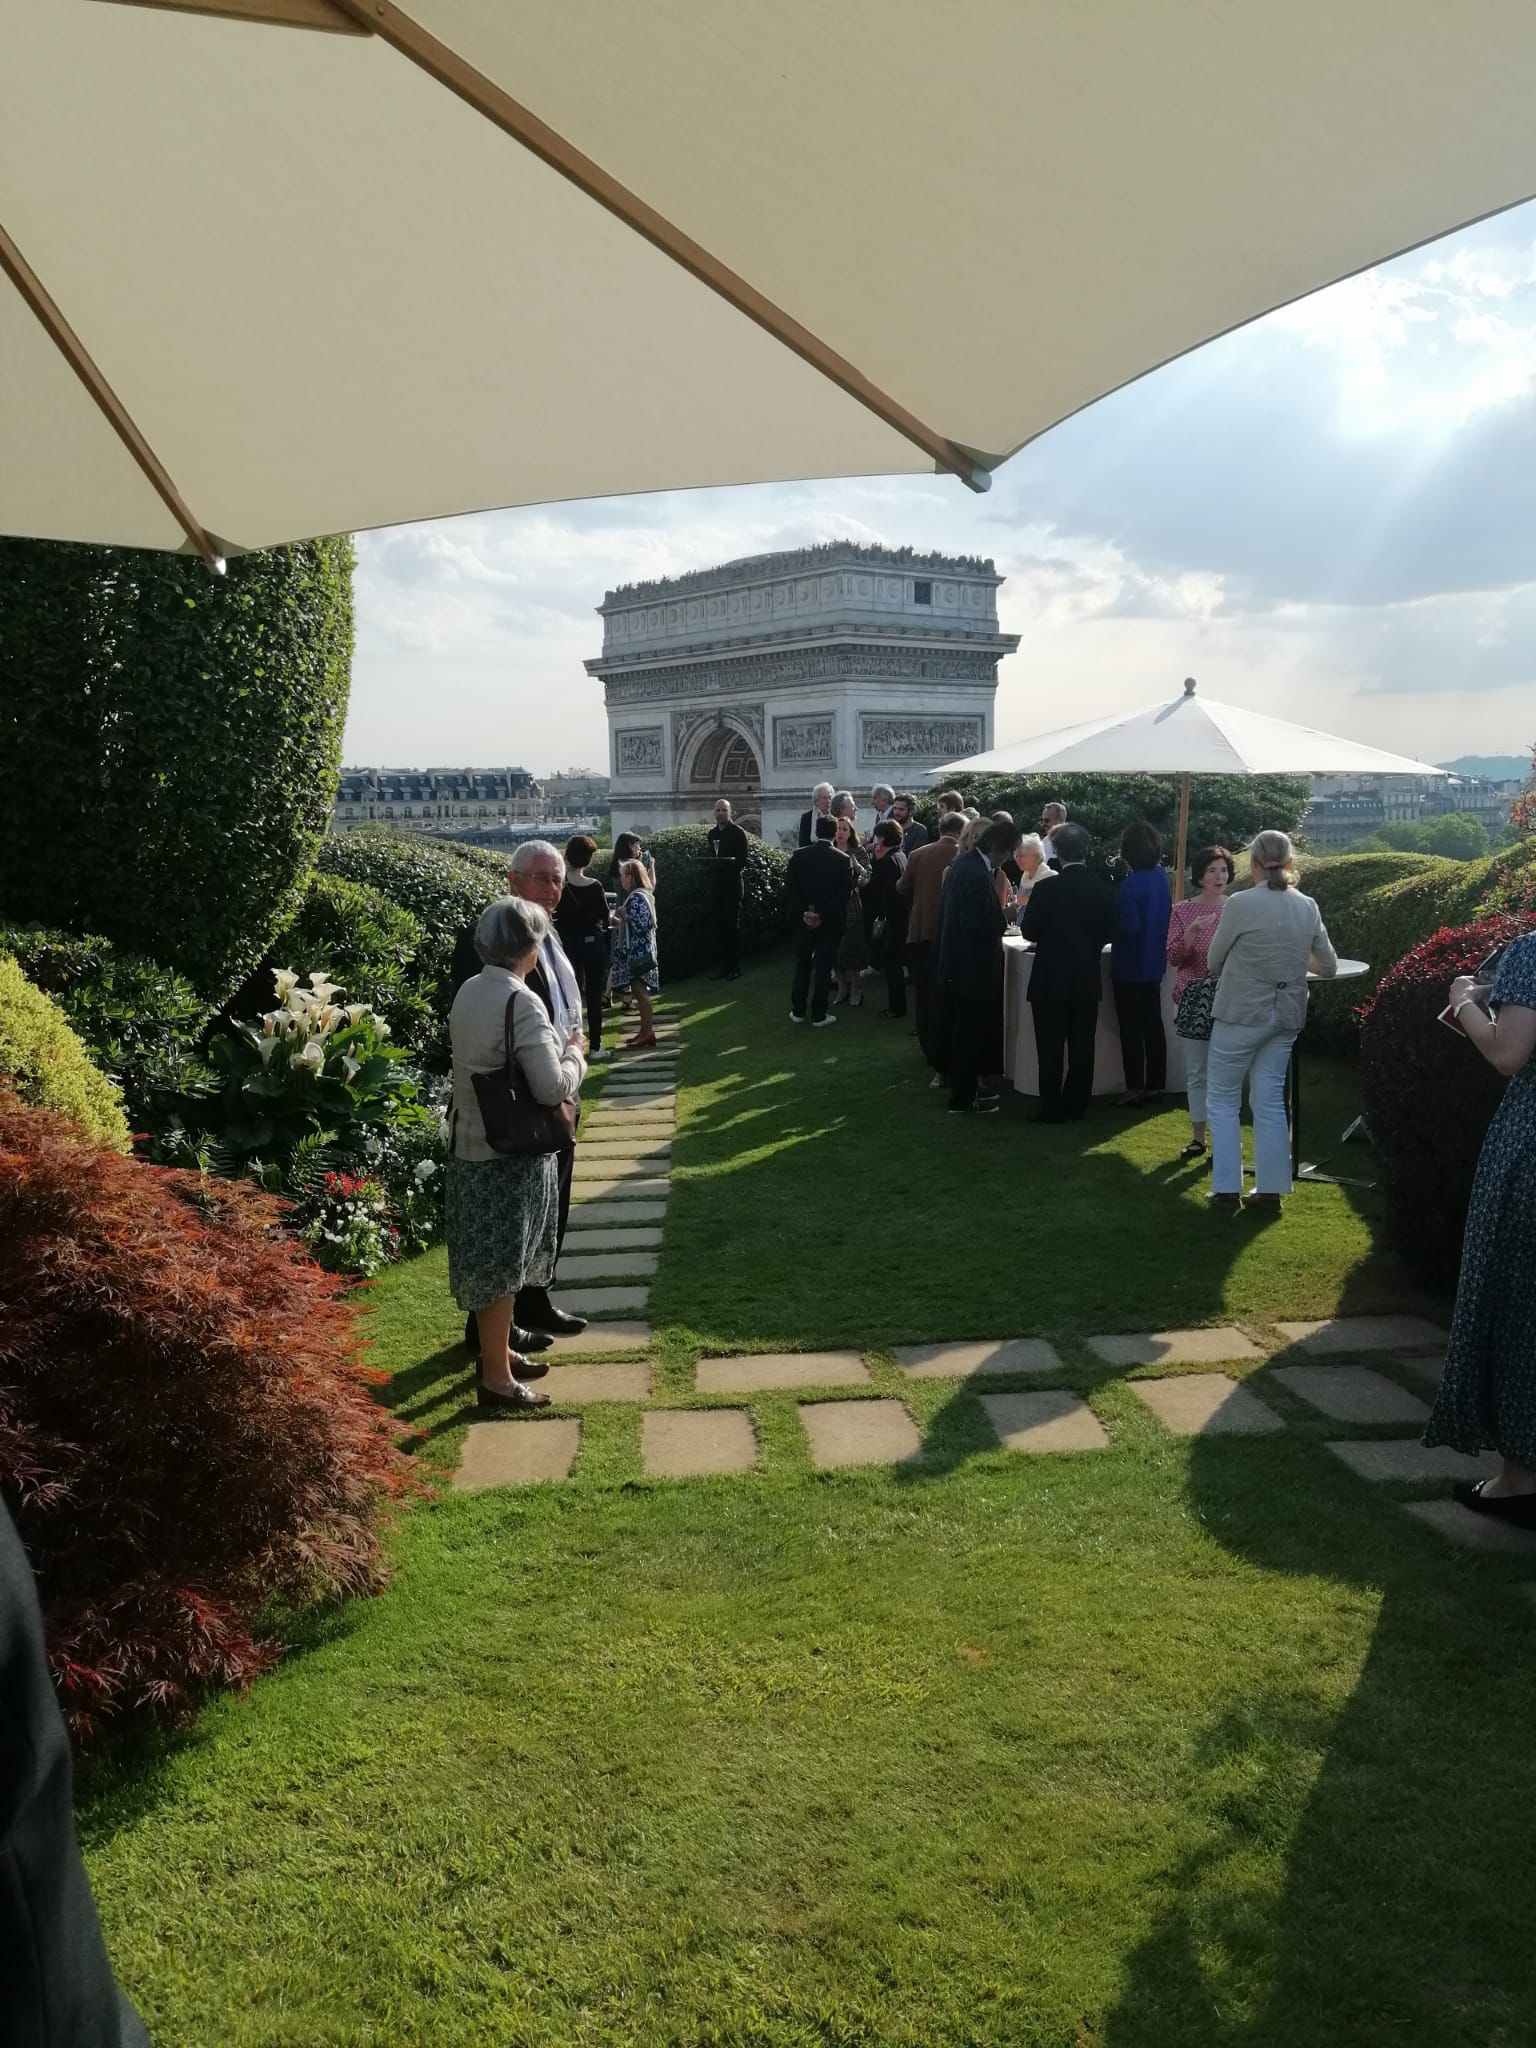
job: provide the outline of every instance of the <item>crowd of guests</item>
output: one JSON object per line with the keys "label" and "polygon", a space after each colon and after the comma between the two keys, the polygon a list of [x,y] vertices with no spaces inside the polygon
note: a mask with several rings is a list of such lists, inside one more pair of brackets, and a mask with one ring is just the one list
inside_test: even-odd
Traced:
{"label": "crowd of guests", "polygon": [[[1037,831],[1024,832],[1006,811],[983,816],[955,790],[939,794],[934,836],[916,819],[913,799],[874,789],[875,824],[861,837],[852,796],[823,783],[814,791],[789,868],[788,895],[796,948],[790,1019],[825,1027],[839,1002],[858,1006],[861,979],[874,968],[887,979],[886,1017],[904,1017],[910,988],[919,1045],[955,1116],[983,1116],[999,1111],[1004,1071],[1005,939],[1015,929],[1032,954],[1027,990],[1038,1068],[1038,1120],[1047,1123],[1081,1120],[1094,1102],[1097,1042],[1107,978],[1122,1062],[1121,1109],[1161,1104],[1168,1085],[1167,975],[1185,1062],[1192,1133],[1181,1157],[1211,1160],[1213,1205],[1275,1207],[1290,1189],[1289,1128],[1285,1095],[1291,1049],[1305,1019],[1308,975],[1332,976],[1338,961],[1315,902],[1299,891],[1290,840],[1281,832],[1260,832],[1243,863],[1224,846],[1203,847],[1189,864],[1192,893],[1176,903],[1159,832],[1148,820],[1132,820],[1107,856],[1058,801],[1044,806]],[[1256,1186],[1244,1197],[1238,1118],[1246,1084],[1254,1118]]]}

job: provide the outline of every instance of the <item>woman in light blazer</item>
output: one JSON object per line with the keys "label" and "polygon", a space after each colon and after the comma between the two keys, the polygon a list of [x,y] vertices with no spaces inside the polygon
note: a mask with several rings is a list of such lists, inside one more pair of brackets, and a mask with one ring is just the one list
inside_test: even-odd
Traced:
{"label": "woman in light blazer", "polygon": [[526,1085],[538,1102],[549,1107],[577,1096],[587,1069],[578,1028],[562,1043],[538,995],[525,985],[550,926],[546,913],[526,899],[506,897],[487,907],[474,930],[483,970],[459,987],[449,1017],[453,1080],[444,1211],[450,1287],[458,1306],[475,1314],[480,1342],[479,1407],[516,1411],[546,1406],[550,1397],[525,1384],[548,1370],[509,1348],[514,1297],[525,1287],[547,1288],[553,1278],[558,1236],[559,1183],[556,1154],[513,1156],[497,1153],[489,1144],[472,1077],[501,1070],[506,1060],[506,1010],[513,1003],[513,1050]]}
{"label": "woman in light blazer", "polygon": [[1242,1165],[1239,1121],[1243,1082],[1247,1075],[1254,1130],[1256,1188],[1249,1205],[1275,1211],[1291,1189],[1290,1138],[1284,1095],[1291,1050],[1306,1020],[1308,967],[1325,978],[1337,973],[1338,960],[1316,903],[1296,888],[1291,841],[1282,831],[1260,832],[1249,851],[1252,887],[1227,899],[1208,952],[1207,972],[1217,978],[1207,1076],[1207,1110],[1213,1157],[1212,1205],[1231,1208],[1242,1206]]}

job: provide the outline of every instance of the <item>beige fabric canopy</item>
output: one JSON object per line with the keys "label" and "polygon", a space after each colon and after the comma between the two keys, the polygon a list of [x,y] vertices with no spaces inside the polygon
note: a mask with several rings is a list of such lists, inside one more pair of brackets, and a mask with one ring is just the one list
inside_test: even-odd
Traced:
{"label": "beige fabric canopy", "polygon": [[[972,483],[1051,424],[1181,351],[1331,280],[1536,192],[1536,9],[1526,0],[1286,0],[734,0],[229,0],[152,7],[107,0],[0,0],[0,532],[229,552],[305,535],[538,500],[802,476],[954,469]],[[232,17],[255,11],[377,32],[332,34]]]}

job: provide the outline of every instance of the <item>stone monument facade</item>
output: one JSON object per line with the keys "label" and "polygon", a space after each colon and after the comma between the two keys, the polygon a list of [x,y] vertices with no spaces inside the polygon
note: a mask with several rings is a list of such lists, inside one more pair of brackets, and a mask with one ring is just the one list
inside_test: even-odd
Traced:
{"label": "stone monument facade", "polygon": [[1018,646],[1018,636],[998,631],[996,593],[1002,581],[991,561],[839,543],[762,556],[607,593],[599,611],[605,625],[602,655],[584,664],[604,685],[610,737],[611,815],[615,831],[711,821],[717,797],[729,796],[739,819],[771,842],[791,844],[817,781],[853,790],[868,821],[868,794],[872,784],[926,788],[927,770],[991,746],[998,661]]}

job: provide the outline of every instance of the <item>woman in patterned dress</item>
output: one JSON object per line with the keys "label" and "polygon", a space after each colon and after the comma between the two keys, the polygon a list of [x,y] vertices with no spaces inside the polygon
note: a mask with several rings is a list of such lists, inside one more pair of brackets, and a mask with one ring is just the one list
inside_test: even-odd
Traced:
{"label": "woman in patterned dress", "polygon": [[1500,1455],[1503,1468],[1494,1478],[1457,1484],[1455,1496],[1471,1509],[1523,1527],[1536,1528],[1536,1056],[1536,932],[1512,941],[1498,964],[1491,990],[1462,975],[1451,986],[1451,1002],[1457,1022],[1478,1053],[1510,1081],[1484,1141],[1469,1208],[1459,1282],[1445,1373],[1424,1438],[1426,1445],[1447,1445],[1472,1456],[1490,1448]]}
{"label": "woman in patterned dress", "polygon": [[834,815],[838,821],[834,847],[848,856],[852,870],[847,921],[835,962],[835,981],[831,1003],[847,1002],[854,1008],[862,1003],[861,974],[869,960],[860,890],[870,871],[870,857],[859,843],[853,812],[849,807],[839,811],[834,800]]}
{"label": "woman in patterned dress", "polygon": [[657,1043],[651,998],[659,992],[659,967],[655,902],[651,892],[649,872],[639,858],[628,860],[620,867],[619,880],[622,893],[618,911],[612,974],[615,990],[625,985],[634,996],[639,1014],[639,1030],[624,1042],[631,1048],[654,1047]]}
{"label": "woman in patterned dress", "polygon": [[550,1285],[558,1243],[559,1185],[557,1155],[512,1156],[497,1152],[488,1139],[473,1078],[505,1067],[508,1005],[511,1005],[514,1055],[527,1087],[538,1102],[551,1106],[577,1096],[586,1070],[579,1025],[563,1043],[537,995],[525,986],[551,925],[544,911],[525,899],[505,897],[481,914],[473,937],[483,968],[460,986],[448,1018],[453,1065],[450,1154],[444,1187],[449,1286],[459,1307],[476,1316],[481,1364],[476,1396],[481,1407],[514,1411],[548,1406],[549,1397],[526,1384],[548,1370],[510,1348],[514,1297],[525,1288]]}

